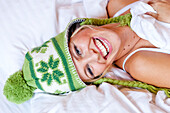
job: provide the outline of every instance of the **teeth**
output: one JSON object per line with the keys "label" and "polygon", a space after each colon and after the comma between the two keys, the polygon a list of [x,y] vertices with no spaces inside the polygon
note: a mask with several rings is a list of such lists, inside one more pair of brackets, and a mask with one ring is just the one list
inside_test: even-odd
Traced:
{"label": "teeth", "polygon": [[[109,48],[108,45],[103,40],[95,39],[96,42],[96,44],[101,51],[103,55],[105,57],[109,51]],[[101,42],[102,41],[102,43]],[[104,43],[102,44],[102,43]],[[105,44],[103,45],[103,44]],[[105,47],[107,47],[105,48]]]}
{"label": "teeth", "polygon": [[109,52],[109,48],[107,44],[102,40],[101,40],[104,44],[107,49],[107,52]]}

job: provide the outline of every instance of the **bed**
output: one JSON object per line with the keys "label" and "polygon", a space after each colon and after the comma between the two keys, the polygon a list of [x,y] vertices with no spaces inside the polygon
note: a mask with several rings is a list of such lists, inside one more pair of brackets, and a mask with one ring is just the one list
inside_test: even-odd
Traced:
{"label": "bed", "polygon": [[[0,113],[110,113],[114,112],[119,113],[166,113],[170,112],[170,98],[167,98],[164,92],[160,91],[155,95],[144,89],[134,88],[122,87],[115,85],[111,85],[107,83],[102,83],[98,88],[94,85],[90,85],[83,89],[82,90],[70,93],[67,95],[58,96],[54,95],[46,94],[42,92],[36,92],[31,100],[19,105],[9,102],[3,94],[3,89],[5,82],[9,76],[18,70],[22,69],[22,67],[24,60],[24,56],[27,51],[37,46],[39,46],[44,42],[64,30],[66,26],[69,21],[78,17],[86,17],[107,18],[107,12],[106,10],[107,0],[40,0],[0,0],[0,55]],[[111,78],[131,80],[133,79],[125,72],[121,70],[114,66],[112,66],[107,73],[106,76]]]}

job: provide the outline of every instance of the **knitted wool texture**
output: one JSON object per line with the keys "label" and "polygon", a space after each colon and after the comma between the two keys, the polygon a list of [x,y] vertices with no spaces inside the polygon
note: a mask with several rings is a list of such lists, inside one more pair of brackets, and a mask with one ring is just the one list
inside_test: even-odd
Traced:
{"label": "knitted wool texture", "polygon": [[39,89],[46,92],[56,94],[60,94],[68,92],[77,90],[85,87],[86,86],[81,80],[78,75],[71,58],[69,51],[67,42],[67,38],[65,38],[65,32],[63,32],[56,36],[57,37],[52,38],[46,42],[40,47],[35,48],[31,51],[28,52],[25,56],[25,61],[23,67],[23,71],[24,77],[27,82],[28,85]]}
{"label": "knitted wool texture", "polygon": [[154,87],[156,86],[151,85],[138,81],[133,81],[123,80],[119,80],[107,78],[102,78],[92,83],[95,85],[98,85],[104,83],[102,82],[106,82],[114,85],[119,85],[129,87],[136,87],[144,89],[146,89],[152,93],[156,94],[158,91],[164,91],[167,97],[170,98],[170,89],[166,88]]}
{"label": "knitted wool texture", "polygon": [[34,90],[39,89],[47,93],[58,94],[62,94],[78,90],[82,88],[86,87],[86,84],[80,79],[73,62],[69,51],[68,44],[68,32],[69,26],[65,31],[45,42],[42,46],[38,47],[35,48],[30,51],[27,52],[25,56],[25,60],[23,66],[22,71],[19,71],[10,76],[6,82],[3,90],[5,95],[8,100],[17,104],[20,104],[32,98]]}

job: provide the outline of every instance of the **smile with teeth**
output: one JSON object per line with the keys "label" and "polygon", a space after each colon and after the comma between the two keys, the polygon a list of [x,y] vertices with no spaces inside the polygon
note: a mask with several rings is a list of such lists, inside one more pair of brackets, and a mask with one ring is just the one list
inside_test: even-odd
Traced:
{"label": "smile with teeth", "polygon": [[96,47],[97,47],[104,58],[105,59],[107,59],[107,57],[110,51],[109,46],[106,42],[107,41],[100,39],[102,38],[94,38],[94,40]]}

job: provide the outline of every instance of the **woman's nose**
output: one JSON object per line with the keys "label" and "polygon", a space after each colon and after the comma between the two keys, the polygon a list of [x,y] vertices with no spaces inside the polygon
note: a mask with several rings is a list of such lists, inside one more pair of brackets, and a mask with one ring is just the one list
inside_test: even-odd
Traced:
{"label": "woman's nose", "polygon": [[96,46],[95,45],[93,39],[91,39],[88,50],[86,56],[87,54],[87,58],[91,61],[94,61],[100,63],[105,63],[105,60],[100,53],[100,52]]}
{"label": "woman's nose", "polygon": [[95,50],[96,49],[91,49],[89,55],[89,59],[92,61],[94,61],[102,64],[105,63],[105,59],[101,56],[100,52]]}
{"label": "woman's nose", "polygon": [[105,60],[102,56],[99,51],[96,47],[92,47],[88,49],[90,50],[86,53],[85,57],[88,61],[89,59],[89,62],[94,62],[101,63],[101,64],[105,63]]}

